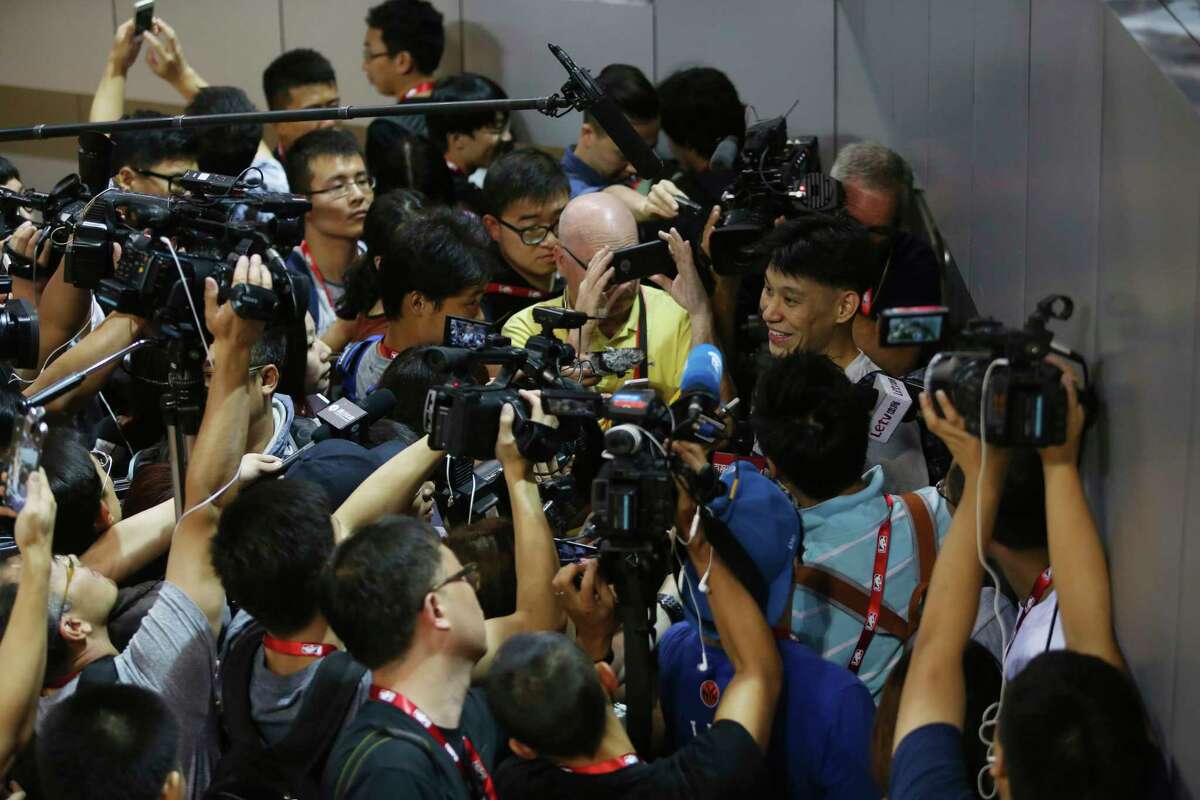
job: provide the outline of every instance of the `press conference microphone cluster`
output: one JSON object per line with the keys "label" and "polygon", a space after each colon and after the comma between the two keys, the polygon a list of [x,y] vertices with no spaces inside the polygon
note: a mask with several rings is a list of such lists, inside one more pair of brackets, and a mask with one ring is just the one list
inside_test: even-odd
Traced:
{"label": "press conference microphone cluster", "polygon": [[677,422],[671,438],[689,439],[709,444],[724,436],[725,428],[721,418],[723,411],[720,390],[723,374],[723,360],[720,350],[712,345],[703,344],[693,347],[685,363],[680,386],[680,397],[670,406]]}

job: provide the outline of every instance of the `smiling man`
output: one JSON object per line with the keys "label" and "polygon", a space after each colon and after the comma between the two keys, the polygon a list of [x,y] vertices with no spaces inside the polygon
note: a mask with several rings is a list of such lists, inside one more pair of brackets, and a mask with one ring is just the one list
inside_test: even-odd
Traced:
{"label": "smiling man", "polygon": [[305,239],[288,259],[288,267],[311,278],[309,310],[315,320],[318,334],[323,333],[336,319],[335,305],[344,292],[344,275],[359,254],[359,244],[367,212],[374,198],[374,182],[367,171],[362,151],[350,133],[333,129],[320,129],[308,133],[296,140],[287,152],[288,179],[293,191],[311,197],[312,208],[305,217]]}
{"label": "smiling man", "polygon": [[881,253],[866,228],[851,219],[816,217],[793,220],[776,227],[760,245],[770,256],[759,306],[763,322],[767,325],[770,354],[778,358],[799,351],[824,354],[837,364],[853,383],[872,383],[880,393],[871,422],[866,464],[884,466],[884,487],[893,492],[912,491],[930,484],[917,422],[902,422],[903,413],[880,415],[889,405],[888,391],[896,392],[906,410],[911,403],[903,387],[887,379],[880,368],[854,343],[853,326],[864,292],[874,283],[881,269]]}

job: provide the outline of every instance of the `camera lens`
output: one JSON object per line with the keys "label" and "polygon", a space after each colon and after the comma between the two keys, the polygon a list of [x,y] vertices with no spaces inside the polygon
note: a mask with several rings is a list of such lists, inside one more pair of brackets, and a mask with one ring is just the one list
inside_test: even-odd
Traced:
{"label": "camera lens", "polygon": [[32,369],[38,367],[39,341],[39,322],[36,310],[28,302],[18,299],[11,299],[0,308],[0,360],[13,362],[16,367],[22,369]]}

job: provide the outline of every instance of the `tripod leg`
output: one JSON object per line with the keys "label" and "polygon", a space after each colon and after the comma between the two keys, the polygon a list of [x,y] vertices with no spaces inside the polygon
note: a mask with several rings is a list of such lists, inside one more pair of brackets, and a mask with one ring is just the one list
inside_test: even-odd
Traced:
{"label": "tripod leg", "polygon": [[653,692],[654,674],[651,663],[649,610],[643,596],[643,587],[636,567],[623,559],[615,563],[620,607],[619,611],[624,632],[626,673],[627,731],[637,752],[644,755],[651,755],[652,740]]}

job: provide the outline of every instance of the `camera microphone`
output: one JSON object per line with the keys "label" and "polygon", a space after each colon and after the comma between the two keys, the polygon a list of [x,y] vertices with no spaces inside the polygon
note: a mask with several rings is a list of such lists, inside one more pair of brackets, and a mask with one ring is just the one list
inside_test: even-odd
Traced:
{"label": "camera microphone", "polygon": [[682,437],[710,443],[720,438],[724,431],[724,425],[716,417],[721,411],[720,389],[723,373],[723,359],[719,349],[709,344],[694,346],[689,354],[681,377],[680,396],[672,405],[672,410],[677,419],[682,415],[684,419],[677,427],[676,435],[683,433]]}
{"label": "camera microphone", "polygon": [[651,180],[660,177],[663,171],[663,163],[650,146],[636,132],[625,115],[610,97],[604,93],[587,70],[579,67],[561,47],[551,43],[547,46],[569,74],[570,81],[563,93],[572,93],[576,109],[590,112],[626,158],[634,167],[641,178]]}
{"label": "camera microphone", "polygon": [[356,436],[372,424],[387,415],[396,406],[396,398],[389,389],[378,389],[365,398],[361,407],[345,398],[331,404],[318,413],[321,424],[312,434],[312,441],[321,442],[331,438],[348,438]]}
{"label": "camera microphone", "polygon": [[739,152],[738,140],[736,136],[730,135],[721,140],[714,150],[709,162],[710,169],[715,172],[728,171],[734,169],[737,163]]}

